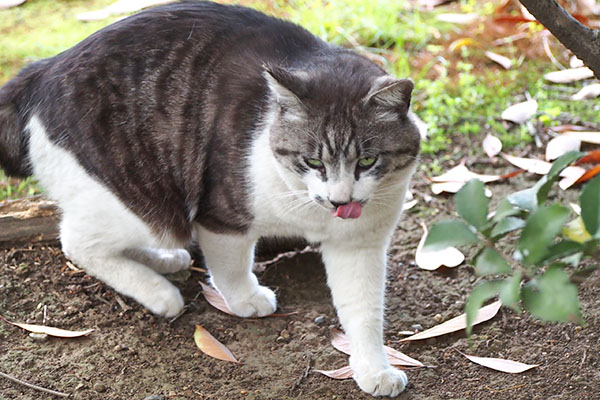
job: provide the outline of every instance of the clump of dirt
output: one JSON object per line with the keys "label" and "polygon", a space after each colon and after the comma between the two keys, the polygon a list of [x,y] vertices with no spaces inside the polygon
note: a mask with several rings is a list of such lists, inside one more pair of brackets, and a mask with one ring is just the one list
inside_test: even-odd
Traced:
{"label": "clump of dirt", "polygon": [[[201,295],[198,283],[206,275],[196,271],[178,284],[188,305],[187,312],[173,321],[154,316],[128,298],[124,298],[94,278],[65,267],[67,261],[56,246],[11,249],[0,252],[0,315],[15,321],[50,325],[73,330],[96,329],[89,337],[74,339],[49,338],[41,340],[30,337],[27,332],[0,321],[0,371],[37,385],[67,393],[75,399],[368,399],[351,380],[335,381],[316,373],[312,369],[333,369],[347,365],[347,357],[330,346],[330,329],[338,326],[320,259],[316,254],[305,254],[268,266],[260,276],[261,281],[276,290],[281,308],[298,314],[283,318],[241,319],[224,314],[209,306]],[[585,324],[547,324],[504,308],[490,321],[476,327],[469,341],[462,332],[414,343],[401,343],[401,331],[428,328],[462,313],[466,298],[478,279],[468,265],[431,272],[420,270],[414,263],[414,251],[421,235],[420,221],[430,222],[450,213],[452,203],[448,198],[438,197],[421,203],[406,214],[391,247],[388,281],[386,343],[432,367],[409,372],[409,386],[400,399],[592,399],[600,396],[600,270],[596,272],[581,285],[580,298]],[[209,358],[196,349],[193,339],[194,324],[201,324],[230,349],[243,364],[236,365]],[[470,362],[456,350],[473,355],[506,358],[540,366],[521,374],[507,374],[487,369]],[[37,400],[53,397],[0,377],[1,399]],[[516,189],[511,183],[492,186],[494,193]],[[417,193],[428,190],[420,176],[415,183]]]}

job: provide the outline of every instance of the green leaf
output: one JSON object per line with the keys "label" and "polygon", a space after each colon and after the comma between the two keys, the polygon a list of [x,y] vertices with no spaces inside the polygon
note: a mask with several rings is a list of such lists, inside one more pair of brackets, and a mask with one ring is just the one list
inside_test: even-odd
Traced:
{"label": "green leaf", "polygon": [[512,272],[512,270],[509,265],[496,250],[490,247],[486,247],[477,257],[475,260],[475,271],[478,275],[483,276],[489,275],[506,274]]}
{"label": "green leaf", "polygon": [[499,223],[495,225],[491,233],[491,238],[495,239],[515,230],[523,228],[525,225],[525,221],[519,218],[515,217],[509,217],[502,219]]}
{"label": "green leaf", "polygon": [[495,223],[500,221],[506,217],[515,215],[520,213],[522,211],[513,205],[506,197],[498,205],[495,214],[492,219]]}
{"label": "green leaf", "polygon": [[546,262],[552,261],[558,259],[564,258],[583,251],[585,246],[579,243],[573,241],[567,240],[563,240],[559,242],[554,244],[549,247],[546,255],[543,261]]}
{"label": "green leaf", "polygon": [[484,183],[477,179],[473,179],[468,182],[458,191],[454,197],[454,199],[457,211],[460,216],[471,225],[479,230],[486,223],[488,210],[489,199],[485,195],[485,187]]}
{"label": "green leaf", "polygon": [[472,324],[479,310],[485,301],[495,296],[499,291],[502,285],[503,281],[488,281],[482,283],[475,287],[469,296],[465,305],[466,321],[467,325],[466,330],[467,336],[470,336],[472,329]]}
{"label": "green leaf", "polygon": [[575,161],[582,157],[585,153],[577,151],[571,151],[564,154],[554,161],[550,170],[546,176],[547,176],[549,180],[553,180],[559,177],[560,172],[571,164]]}
{"label": "green leaf", "polygon": [[504,280],[504,284],[500,290],[500,299],[503,304],[511,308],[517,312],[521,311],[519,306],[520,294],[520,286],[522,278],[522,274],[518,272],[513,276]]}
{"label": "green leaf", "polygon": [[533,187],[512,193],[507,196],[507,200],[513,205],[523,210],[530,211],[534,211],[537,207],[537,190]]}
{"label": "green leaf", "polygon": [[438,222],[431,227],[424,245],[424,250],[434,251],[456,246],[474,243],[478,242],[478,238],[468,226],[462,222],[457,220]]}
{"label": "green leaf", "polygon": [[587,231],[595,238],[600,238],[600,176],[598,176],[590,181],[584,188],[580,197],[581,215]]}
{"label": "green leaf", "polygon": [[524,307],[534,316],[546,321],[557,322],[580,322],[582,321],[577,293],[577,288],[574,284],[570,282],[569,278],[560,266],[556,265],[552,265],[548,269],[541,277],[531,281],[522,287],[522,298]]}
{"label": "green leaf", "polygon": [[556,236],[561,230],[563,225],[568,217],[569,211],[567,208],[557,204],[549,206],[541,207],[530,215],[527,220],[518,243],[518,248],[523,258],[523,262],[528,265],[534,265],[546,258],[549,248],[552,244]]}

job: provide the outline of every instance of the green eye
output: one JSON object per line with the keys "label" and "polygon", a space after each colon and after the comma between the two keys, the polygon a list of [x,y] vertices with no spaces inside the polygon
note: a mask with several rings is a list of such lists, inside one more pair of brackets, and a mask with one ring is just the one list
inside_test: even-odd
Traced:
{"label": "green eye", "polygon": [[377,159],[374,157],[367,157],[359,159],[358,164],[361,167],[366,168],[370,167],[375,163]]}
{"label": "green eye", "polygon": [[306,162],[310,167],[317,168],[323,167],[323,163],[321,160],[312,158],[308,158],[307,160],[306,158]]}

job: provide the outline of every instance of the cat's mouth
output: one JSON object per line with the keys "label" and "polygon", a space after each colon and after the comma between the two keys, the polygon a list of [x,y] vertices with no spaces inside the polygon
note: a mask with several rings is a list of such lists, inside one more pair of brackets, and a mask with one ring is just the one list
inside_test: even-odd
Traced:
{"label": "cat's mouth", "polygon": [[336,208],[331,210],[331,212],[334,217],[338,217],[344,219],[355,219],[360,217],[362,212],[362,206],[361,202],[351,202],[346,204],[337,206]]}

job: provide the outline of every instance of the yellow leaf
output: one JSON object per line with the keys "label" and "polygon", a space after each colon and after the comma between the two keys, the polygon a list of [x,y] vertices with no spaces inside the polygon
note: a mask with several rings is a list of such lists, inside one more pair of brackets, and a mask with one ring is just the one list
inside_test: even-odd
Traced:
{"label": "yellow leaf", "polygon": [[562,232],[564,236],[571,240],[579,243],[583,243],[589,241],[592,237],[586,229],[582,217],[578,217],[568,223],[562,228]]}
{"label": "yellow leaf", "polygon": [[196,325],[196,329],[194,335],[194,339],[197,346],[202,352],[212,357],[225,361],[239,363],[239,362],[233,355],[227,347],[226,347],[210,334],[206,329],[199,325]]}

